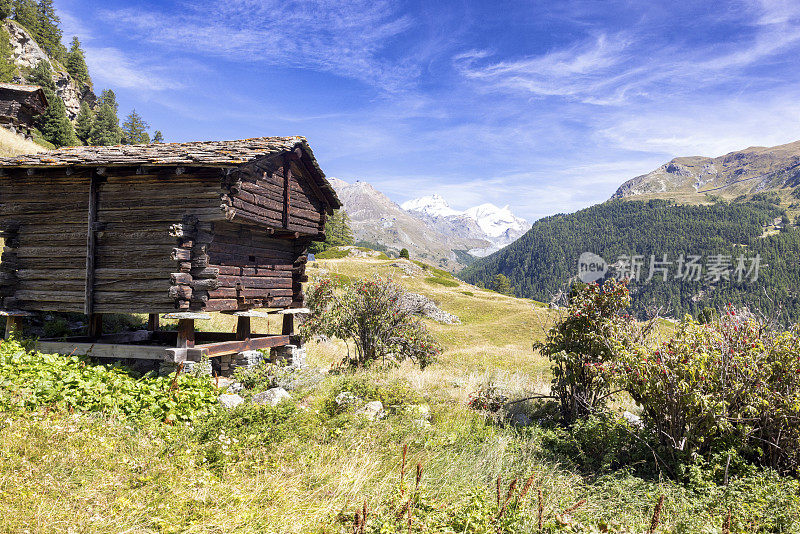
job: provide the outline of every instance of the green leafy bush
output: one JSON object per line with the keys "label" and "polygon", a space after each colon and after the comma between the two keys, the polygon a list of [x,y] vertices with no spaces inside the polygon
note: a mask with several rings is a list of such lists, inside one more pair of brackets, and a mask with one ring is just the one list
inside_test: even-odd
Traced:
{"label": "green leafy bush", "polygon": [[27,352],[17,341],[5,341],[0,344],[0,410],[32,410],[44,407],[51,407],[62,410],[89,411],[138,417],[149,416],[165,422],[190,421],[211,411],[217,402],[215,389],[209,380],[196,378],[182,374],[177,377],[156,377],[149,374],[137,379],[127,370],[119,366],[96,365],[84,357],[41,354],[36,352]]}
{"label": "green leafy bush", "polygon": [[322,411],[330,415],[336,415],[342,411],[335,399],[340,393],[349,392],[364,401],[379,400],[386,408],[421,403],[425,400],[403,380],[393,379],[377,379],[373,377],[353,374],[338,376],[332,384],[330,391],[322,400]]}
{"label": "green leafy bush", "polygon": [[609,280],[601,287],[594,283],[580,287],[573,291],[565,317],[548,332],[546,340],[533,346],[550,359],[553,376],[551,390],[553,395],[560,400],[562,417],[568,423],[591,414],[604,407],[610,395],[613,376],[619,350],[623,347],[630,345],[637,335],[635,320],[621,312],[630,305],[630,297],[626,283]]}
{"label": "green leafy bush", "polygon": [[391,279],[375,276],[340,285],[327,278],[312,284],[307,291],[306,305],[312,310],[312,315],[301,327],[301,333],[307,339],[319,334],[353,342],[355,350],[346,354],[342,362],[355,368],[376,363],[384,365],[396,364],[407,359],[424,367],[440,354],[440,346],[417,317],[400,303],[405,291]]}
{"label": "green leafy bush", "polygon": [[789,331],[775,331],[751,314],[731,307],[718,321],[703,325],[687,317],[679,326],[674,336],[652,351],[640,347],[626,352],[624,374],[625,388],[642,407],[644,420],[660,436],[663,446],[677,459],[700,454],[707,457],[718,451],[732,448],[751,460],[785,472],[797,472],[800,462],[800,330],[796,327]]}

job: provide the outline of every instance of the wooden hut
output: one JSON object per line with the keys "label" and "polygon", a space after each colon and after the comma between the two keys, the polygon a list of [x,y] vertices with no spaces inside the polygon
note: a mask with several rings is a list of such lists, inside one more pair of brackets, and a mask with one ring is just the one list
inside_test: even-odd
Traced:
{"label": "wooden hut", "polygon": [[[89,349],[93,355],[158,358],[176,361],[289,344],[293,331],[291,309],[302,308],[307,248],[312,240],[324,240],[325,215],[342,206],[304,137],[270,137],[233,141],[66,148],[50,152],[0,159],[0,232],[6,243],[0,264],[0,310],[9,317],[9,331],[18,316],[40,311],[81,312],[89,316],[89,336],[44,344],[42,349],[57,352]],[[151,317],[149,331],[103,336],[102,317],[104,313],[147,313]],[[239,326],[237,334],[194,332],[194,321],[210,310],[238,314]],[[250,333],[249,317],[260,314],[259,307],[284,314],[282,335],[258,336]],[[158,314],[180,319],[178,333],[157,331]]]}
{"label": "wooden hut", "polygon": [[0,83],[0,125],[29,137],[34,126],[34,117],[45,112],[49,104],[41,87],[32,85]]}

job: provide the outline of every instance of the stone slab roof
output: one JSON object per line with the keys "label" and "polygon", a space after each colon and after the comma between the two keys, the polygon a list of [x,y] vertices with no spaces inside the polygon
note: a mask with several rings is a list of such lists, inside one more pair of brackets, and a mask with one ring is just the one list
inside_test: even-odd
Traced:
{"label": "stone slab roof", "polygon": [[99,146],[84,146],[63,148],[46,152],[4,158],[0,158],[0,169],[25,168],[87,167],[154,166],[236,167],[253,160],[275,155],[301,147],[309,156],[312,166],[319,176],[315,178],[321,189],[325,192],[334,208],[340,207],[341,203],[318,164],[306,139],[300,136],[289,137],[266,137],[227,141],[213,141],[178,143],[155,143],[139,145]]}

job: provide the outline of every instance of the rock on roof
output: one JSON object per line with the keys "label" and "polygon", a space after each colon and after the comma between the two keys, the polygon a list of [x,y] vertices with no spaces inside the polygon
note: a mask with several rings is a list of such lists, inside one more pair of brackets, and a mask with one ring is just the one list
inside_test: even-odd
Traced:
{"label": "rock on roof", "polygon": [[32,93],[42,89],[40,86],[36,85],[20,84],[4,83],[0,83],[0,89],[13,90]]}
{"label": "rock on roof", "polygon": [[334,208],[340,207],[341,203],[318,164],[306,139],[300,136],[289,137],[266,137],[228,141],[214,141],[179,143],[157,143],[137,145],[97,146],[84,146],[64,148],[42,153],[0,158],[0,169],[25,168],[85,167],[98,166],[105,167],[134,166],[191,166],[234,167],[253,160],[279,154],[300,147],[308,154],[314,169],[318,174],[317,180],[320,187],[329,197]]}

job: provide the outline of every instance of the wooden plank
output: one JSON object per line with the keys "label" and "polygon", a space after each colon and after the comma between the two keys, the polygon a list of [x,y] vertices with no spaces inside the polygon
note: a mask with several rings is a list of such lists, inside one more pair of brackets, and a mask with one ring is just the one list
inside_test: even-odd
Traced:
{"label": "wooden plank", "polygon": [[290,336],[284,335],[277,336],[253,337],[247,340],[224,342],[199,345],[194,347],[197,355],[210,357],[228,354],[232,354],[248,350],[256,350],[282,346],[286,345],[290,343]]}
{"label": "wooden plank", "polygon": [[95,343],[60,341],[48,341],[40,340],[37,344],[37,350],[45,354],[77,354],[95,357],[123,358],[140,359],[163,360],[167,357],[166,347],[138,345]]}
{"label": "wooden plank", "polygon": [[98,201],[98,193],[101,178],[93,172],[90,179],[90,183],[88,205],[87,230],[86,253],[86,275],[85,280],[84,313],[87,315],[91,315],[93,311],[95,267],[96,246],[97,242],[95,230],[95,224],[97,223]]}
{"label": "wooden plank", "polygon": [[159,314],[155,313],[150,313],[148,316],[148,330],[152,332],[159,329]]}

